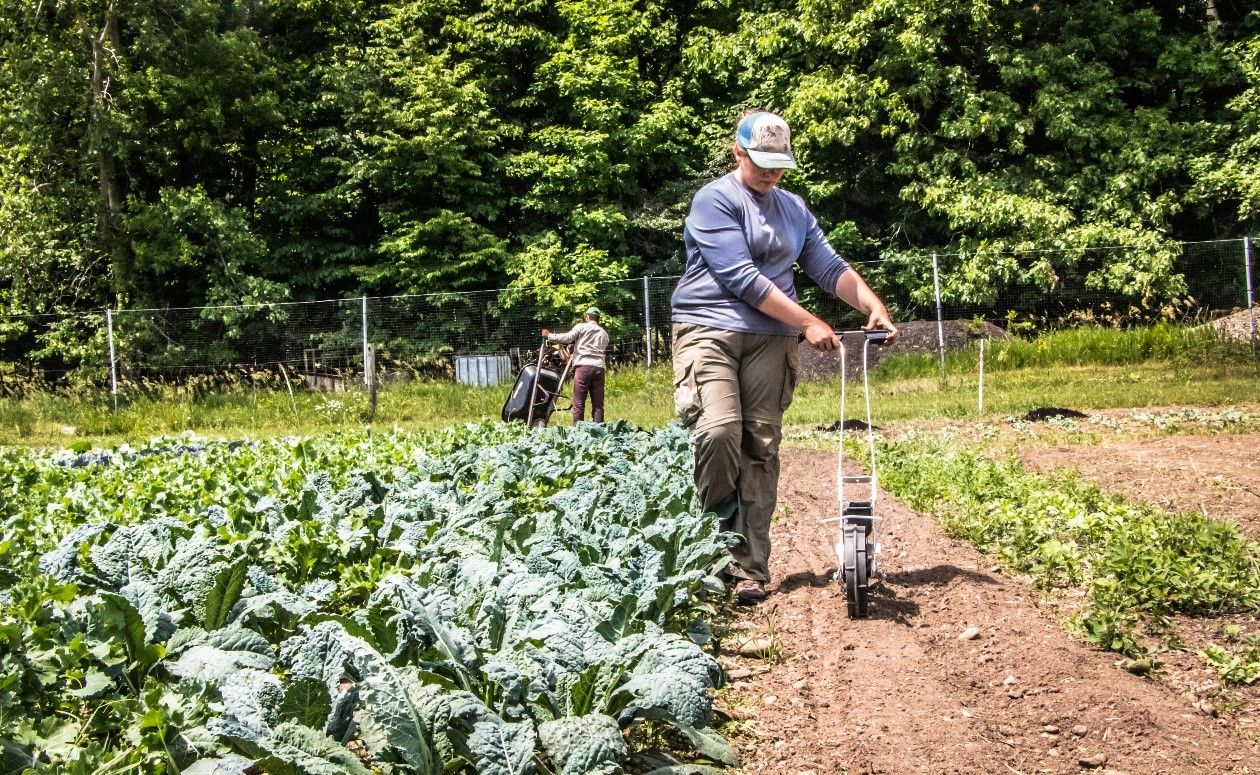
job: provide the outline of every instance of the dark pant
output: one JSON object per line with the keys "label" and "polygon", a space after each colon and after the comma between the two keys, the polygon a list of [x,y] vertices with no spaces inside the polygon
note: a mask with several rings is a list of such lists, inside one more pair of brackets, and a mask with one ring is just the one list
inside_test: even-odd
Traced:
{"label": "dark pant", "polygon": [[591,399],[592,409],[591,415],[594,422],[604,422],[605,369],[593,366],[579,366],[574,369],[572,401],[572,420],[574,424],[583,420],[585,412],[585,404],[588,393]]}

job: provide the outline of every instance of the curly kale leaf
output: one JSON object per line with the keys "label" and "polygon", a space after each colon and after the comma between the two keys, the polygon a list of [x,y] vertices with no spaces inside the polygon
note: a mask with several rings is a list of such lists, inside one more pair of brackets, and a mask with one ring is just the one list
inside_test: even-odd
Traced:
{"label": "curly kale leaf", "polygon": [[265,652],[251,648],[242,650],[217,648],[209,645],[195,645],[183,652],[177,661],[166,665],[171,673],[183,679],[199,681],[205,683],[220,682],[228,679],[234,674],[244,668],[267,670],[275,663],[268,644]]}
{"label": "curly kale leaf", "polygon": [[152,643],[163,643],[174,633],[176,626],[166,602],[156,586],[147,582],[135,582],[125,586],[119,591],[120,595],[131,602],[143,621],[146,641]]}
{"label": "curly kale leaf", "polygon": [[663,669],[675,669],[687,674],[704,687],[718,687],[722,675],[720,666],[714,657],[699,647],[691,640],[680,635],[663,633],[650,638],[650,645],[634,668],[634,673],[650,676]]}
{"label": "curly kale leaf", "polygon": [[667,719],[692,727],[702,727],[707,725],[712,712],[712,699],[706,685],[688,673],[674,667],[667,667],[653,674],[641,673],[635,675],[619,689],[619,693],[629,695],[630,701],[621,714],[621,723],[627,723],[643,711],[660,711]]}
{"label": "curly kale leaf", "polygon": [[473,733],[468,740],[469,748],[475,757],[476,771],[485,775],[528,775],[534,772],[533,752],[535,741],[534,728],[527,722],[513,724],[492,720],[476,722]]}
{"label": "curly kale leaf", "polygon": [[655,719],[671,724],[684,734],[701,755],[711,760],[732,766],[738,766],[739,756],[717,732],[705,728],[712,713],[712,700],[707,684],[681,669],[668,666],[655,673],[637,672],[619,691],[619,695],[629,700],[618,718],[621,724],[628,724],[635,718]]}
{"label": "curly kale leaf", "polygon": [[543,749],[557,767],[557,775],[585,775],[608,765],[615,765],[628,754],[628,750],[617,721],[609,716],[601,714],[592,714],[582,716],[568,717],[542,723],[538,729],[538,735]]}
{"label": "curly kale leaf", "polygon": [[153,580],[154,569],[164,566],[175,550],[177,541],[187,537],[191,531],[187,524],[170,517],[160,517],[140,524],[121,527],[114,531],[105,542],[91,548],[89,556],[98,576],[111,587],[116,589],[136,580]]}
{"label": "curly kale leaf", "polygon": [[81,525],[77,527],[59,541],[57,547],[41,556],[39,563],[40,572],[53,578],[60,582],[79,582],[86,581],[108,587],[108,582],[92,574],[80,565],[82,547],[100,534],[115,529],[114,525],[106,523]]}
{"label": "curly kale leaf", "polygon": [[382,581],[368,602],[368,609],[389,616],[388,621],[397,628],[398,652],[408,643],[414,643],[425,657],[436,656],[429,666],[448,674],[465,689],[471,688],[475,680],[478,658],[474,637],[468,629],[456,623],[456,606],[447,604],[451,595],[437,588],[431,594],[405,577],[393,576]]}
{"label": "curly kale leaf", "polygon": [[268,729],[260,734],[253,730],[224,723],[213,724],[218,720],[212,719],[213,730],[218,734],[229,739],[238,750],[255,760],[262,770],[273,775],[372,775],[371,771],[350,751],[320,731],[291,722],[283,722],[273,729]]}
{"label": "curly kale leaf", "polygon": [[[295,592],[288,590],[282,583],[271,576],[261,567],[254,565],[247,568],[246,575],[249,583],[246,591],[231,608],[224,621],[242,623],[255,619],[273,619],[282,616],[300,617],[318,610],[321,603],[329,598],[336,588],[335,582],[328,580],[318,580],[308,583]],[[217,575],[208,588],[214,590]],[[206,600],[211,599],[207,593]]]}
{"label": "curly kale leaf", "polygon": [[223,757],[205,758],[196,761],[183,771],[182,775],[247,775],[255,764],[250,760],[234,754]]}
{"label": "curly kale leaf", "polygon": [[422,771],[441,771],[442,764],[435,752],[432,729],[425,717],[424,706],[429,692],[418,671],[396,668],[367,643],[350,635],[337,622],[325,621],[282,644],[282,655],[290,664],[291,673],[296,677],[322,678],[333,696],[337,696],[342,682],[354,679],[359,701],[355,716],[364,743],[373,756],[386,761],[399,760],[408,762]]}
{"label": "curly kale leaf", "polygon": [[256,738],[265,736],[271,732],[271,727],[279,721],[279,710],[284,697],[284,691],[278,679],[269,673],[256,669],[244,668],[224,675],[218,685],[224,709],[222,715],[210,722],[229,724],[236,730],[251,730],[250,737]]}
{"label": "curly kale leaf", "polygon": [[198,622],[204,620],[207,602],[219,574],[225,564],[220,558],[220,546],[218,540],[199,530],[196,534],[180,542],[174,554],[158,574],[158,583],[161,588],[171,593],[189,606]]}
{"label": "curly kale leaf", "polygon": [[246,582],[248,559],[242,556],[219,571],[216,575],[214,581],[207,594],[204,605],[204,628],[212,631],[221,628],[228,622],[232,608],[241,599]]}

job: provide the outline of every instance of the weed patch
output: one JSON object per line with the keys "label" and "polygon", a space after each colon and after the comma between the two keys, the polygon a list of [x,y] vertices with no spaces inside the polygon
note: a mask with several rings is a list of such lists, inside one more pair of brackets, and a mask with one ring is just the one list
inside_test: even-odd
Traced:
{"label": "weed patch", "polygon": [[1260,547],[1243,539],[1234,525],[1197,515],[1172,515],[1144,504],[1131,504],[1069,474],[1050,478],[1028,474],[1013,460],[995,462],[946,434],[934,437],[912,434],[881,443],[880,484],[914,508],[937,516],[951,536],[967,539],[1010,571],[1020,574],[1042,589],[1081,588],[1085,593],[1085,605],[1071,618],[1070,627],[1088,641],[1131,657],[1143,655],[1142,639],[1165,631],[1170,615],[1254,611],[1260,606]]}

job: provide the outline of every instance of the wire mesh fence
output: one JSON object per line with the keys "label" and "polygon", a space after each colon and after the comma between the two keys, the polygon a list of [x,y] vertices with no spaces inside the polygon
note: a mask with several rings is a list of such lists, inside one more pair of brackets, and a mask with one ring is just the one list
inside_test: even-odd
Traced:
{"label": "wire mesh fence", "polygon": [[[114,392],[151,383],[177,383],[211,390],[236,382],[341,391],[366,381],[364,365],[370,346],[377,384],[421,378],[488,384],[508,381],[540,344],[540,329],[564,330],[579,321],[586,304],[568,311],[526,300],[519,291],[486,291],[175,309],[123,309],[58,316],[36,315],[0,317],[0,391],[14,392],[13,386],[48,388],[70,383]],[[1032,330],[1087,324],[1121,325],[1152,320],[1207,320],[1247,310],[1245,334],[1255,343],[1254,272],[1249,239],[1180,244],[1166,259],[1163,286],[1151,282],[1151,249],[1124,246],[1088,250],[1033,250],[1001,254],[967,253],[913,254],[855,266],[888,303],[897,322],[961,320]],[[584,295],[600,305],[612,342],[608,355],[612,366],[658,365],[668,361],[671,342],[670,300],[677,276],[636,278],[584,287]],[[857,312],[801,279],[798,283],[804,305],[838,328],[853,328],[865,321]]]}

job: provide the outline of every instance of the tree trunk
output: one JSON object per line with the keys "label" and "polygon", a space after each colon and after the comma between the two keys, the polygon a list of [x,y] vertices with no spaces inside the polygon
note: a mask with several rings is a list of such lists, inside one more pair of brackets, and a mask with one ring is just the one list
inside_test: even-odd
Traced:
{"label": "tree trunk", "polygon": [[79,13],[79,24],[91,55],[91,80],[92,105],[89,133],[97,148],[99,184],[98,218],[98,232],[103,250],[112,260],[115,291],[120,291],[118,258],[116,249],[116,237],[121,205],[121,188],[118,178],[116,161],[108,143],[108,129],[112,98],[110,90],[117,68],[117,52],[122,48],[115,2],[111,0],[107,7],[103,27],[97,32],[90,23],[85,12]]}
{"label": "tree trunk", "polygon": [[1208,19],[1214,22],[1220,22],[1220,17],[1218,9],[1217,10],[1216,0],[1205,0],[1206,5],[1205,12]]}

